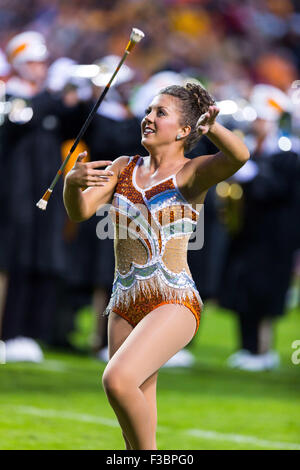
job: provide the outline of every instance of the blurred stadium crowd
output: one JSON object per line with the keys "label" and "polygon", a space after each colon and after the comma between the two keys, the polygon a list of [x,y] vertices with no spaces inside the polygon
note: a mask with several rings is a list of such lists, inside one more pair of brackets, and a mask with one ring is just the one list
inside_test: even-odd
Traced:
{"label": "blurred stadium crowd", "polygon": [[[299,305],[299,264],[300,232],[299,216],[300,136],[300,7],[295,0],[247,0],[243,2],[232,0],[97,0],[74,1],[54,0],[0,0],[0,11],[0,324],[1,338],[6,342],[8,360],[43,360],[43,354],[38,341],[51,346],[68,346],[68,334],[74,326],[74,317],[79,307],[92,302],[95,313],[95,332],[92,348],[97,357],[107,360],[106,318],[100,317],[109,299],[114,270],[113,240],[97,238],[96,227],[103,216],[95,216],[81,225],[68,221],[62,202],[62,180],[51,198],[46,213],[39,212],[35,205],[49,185],[95,101],[110,77],[123,53],[133,26],[145,32],[145,37],[123,67],[79,147],[88,149],[91,160],[114,159],[121,155],[146,154],[140,143],[140,120],[152,97],[164,86],[197,80],[212,94],[220,108],[219,122],[243,137],[251,153],[251,159],[234,177],[210,189],[205,204],[205,241],[202,250],[189,250],[188,259],[195,282],[204,301],[210,299],[237,314],[238,330],[237,351],[228,360],[229,365],[249,370],[266,370],[277,366],[279,361],[274,342],[274,320],[285,312],[287,304]],[[189,157],[218,151],[204,136]],[[184,365],[193,359],[186,353],[173,360],[173,364]]]}

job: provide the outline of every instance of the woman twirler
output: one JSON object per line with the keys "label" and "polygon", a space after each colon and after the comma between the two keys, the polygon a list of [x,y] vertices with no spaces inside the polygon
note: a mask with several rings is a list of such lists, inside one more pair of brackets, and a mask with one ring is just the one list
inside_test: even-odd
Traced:
{"label": "woman twirler", "polygon": [[[100,208],[111,203],[109,211],[114,223],[115,272],[111,299],[104,314],[109,315],[108,326],[109,360],[102,377],[104,390],[120,424],[127,449],[156,449],[156,426],[157,422],[156,389],[158,370],[176,353],[187,345],[197,332],[203,305],[187,264],[188,242],[199,216],[200,210],[209,187],[233,175],[249,158],[248,149],[236,135],[215,121],[219,110],[206,90],[199,85],[188,84],[184,87],[170,86],[160,91],[150,104],[141,123],[142,145],[149,151],[149,156],[121,156],[115,160],[83,163],[85,152],[81,154],[65,180],[64,201],[69,217],[78,222],[88,219]],[[184,156],[196,143],[204,133],[221,150],[215,154],[200,156],[190,160]],[[95,168],[106,166],[103,171]]]}

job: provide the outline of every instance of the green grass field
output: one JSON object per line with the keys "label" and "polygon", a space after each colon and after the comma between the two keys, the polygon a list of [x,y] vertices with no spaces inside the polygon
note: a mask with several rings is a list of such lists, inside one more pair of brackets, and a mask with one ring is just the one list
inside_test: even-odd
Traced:
{"label": "green grass field", "polygon": [[[300,365],[294,365],[291,360],[293,340],[300,339],[300,310],[293,309],[277,322],[276,333],[276,345],[281,357],[281,365],[277,370],[257,373],[232,370],[226,366],[225,360],[236,348],[236,323],[233,314],[220,310],[207,302],[199,331],[190,347],[198,360],[192,368],[160,369],[158,380],[158,422],[157,441],[159,450],[214,449],[300,449]],[[87,355],[69,354],[48,350],[45,354],[46,360],[41,364],[24,363],[0,365],[0,449],[125,449],[119,426],[102,388],[101,379],[105,364]],[[84,323],[90,323],[86,313]]]}

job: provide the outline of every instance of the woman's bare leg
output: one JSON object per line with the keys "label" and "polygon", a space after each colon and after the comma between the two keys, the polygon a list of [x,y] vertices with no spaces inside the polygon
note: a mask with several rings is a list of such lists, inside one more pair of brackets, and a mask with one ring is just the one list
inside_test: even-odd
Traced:
{"label": "woman's bare leg", "polygon": [[141,388],[145,381],[158,372],[159,368],[177,352],[190,342],[194,334],[196,326],[196,320],[193,314],[187,307],[177,304],[165,304],[150,312],[132,331],[122,343],[109,362],[103,374],[102,382],[110,403],[114,410],[124,433],[133,449],[156,449],[153,433],[149,404]]}
{"label": "woman's bare leg", "polygon": [[[108,338],[109,358],[111,358],[134,328],[124,319],[112,311],[108,321]],[[154,442],[155,442],[157,418],[156,395],[157,373],[155,373],[144,382],[140,387],[149,405],[152,427],[152,431]],[[132,449],[129,441],[123,430],[122,431],[123,436],[125,443],[127,451],[128,450]]]}
{"label": "woman's bare leg", "polygon": [[[149,407],[150,415],[151,427],[151,431],[153,443],[153,448],[157,450],[156,443],[156,438],[157,416],[156,391],[158,372],[156,372],[145,381],[140,387],[147,401]],[[123,430],[122,432],[125,442],[127,451],[133,449],[126,435]]]}
{"label": "woman's bare leg", "polygon": [[[127,321],[120,316],[113,312],[111,312],[108,318],[108,345],[109,361],[112,357],[126,339],[131,332],[132,332],[133,328]],[[130,450],[131,448],[130,444],[123,430],[122,431],[123,437],[125,442],[126,450]]]}

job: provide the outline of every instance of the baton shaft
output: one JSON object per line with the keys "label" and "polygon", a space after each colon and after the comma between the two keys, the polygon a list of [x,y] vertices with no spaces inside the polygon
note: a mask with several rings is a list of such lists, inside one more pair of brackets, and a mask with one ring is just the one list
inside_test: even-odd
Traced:
{"label": "baton shaft", "polygon": [[97,111],[101,103],[104,99],[114,79],[130,52],[126,50],[124,54],[112,76],[110,80],[105,87],[105,88],[90,112],[84,124],[80,130],[67,156],[58,171],[49,188],[52,191],[57,182],[69,160],[71,156],[75,150],[79,142]]}

